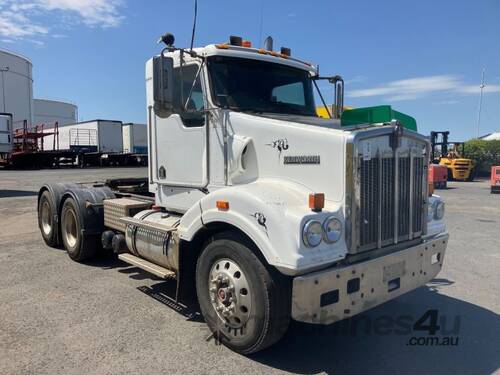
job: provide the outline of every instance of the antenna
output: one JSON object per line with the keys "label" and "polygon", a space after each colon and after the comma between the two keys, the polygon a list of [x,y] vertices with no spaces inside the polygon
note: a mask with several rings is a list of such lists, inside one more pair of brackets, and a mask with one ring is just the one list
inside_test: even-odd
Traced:
{"label": "antenna", "polygon": [[479,138],[479,134],[481,115],[482,105],[483,91],[485,86],[485,68],[483,68],[482,71],[482,75],[480,87],[480,92],[478,108],[477,125],[477,138]]}
{"label": "antenna", "polygon": [[194,3],[194,16],[193,25],[191,42],[190,49],[192,52],[193,48],[194,41],[195,35],[196,26],[197,16],[197,0],[195,0]]}
{"label": "antenna", "polygon": [[264,0],[261,0],[260,18],[259,35],[259,41],[258,43],[259,47],[262,47],[262,37],[263,25],[264,7]]}

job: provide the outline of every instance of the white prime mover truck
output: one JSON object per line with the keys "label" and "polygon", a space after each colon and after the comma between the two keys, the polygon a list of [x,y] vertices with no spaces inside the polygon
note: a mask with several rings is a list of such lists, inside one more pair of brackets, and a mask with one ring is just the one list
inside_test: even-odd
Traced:
{"label": "white prime mover truck", "polygon": [[[175,48],[172,34],[166,34],[162,39],[167,46],[146,64],[149,171],[147,180],[137,183],[137,192],[130,181],[109,181],[101,185],[47,184],[40,189],[38,200],[39,227],[44,240],[50,246],[64,246],[70,258],[79,262],[87,260],[102,248],[113,250],[120,259],[160,277],[177,279],[177,299],[189,294],[197,296],[201,312],[215,337],[231,349],[246,354],[261,350],[278,341],[287,330],[290,319],[313,324],[328,324],[350,317],[423,285],[435,277],[442,267],[448,238],[444,222],[444,202],[428,192],[427,171],[430,150],[427,138],[392,121],[385,123],[342,126],[339,119],[317,118],[314,101],[314,83],[321,78],[315,66],[291,57],[289,48],[280,52],[255,48],[233,36],[230,42],[192,49]],[[342,108],[340,85],[335,108]],[[339,82],[338,75],[329,81]]]}

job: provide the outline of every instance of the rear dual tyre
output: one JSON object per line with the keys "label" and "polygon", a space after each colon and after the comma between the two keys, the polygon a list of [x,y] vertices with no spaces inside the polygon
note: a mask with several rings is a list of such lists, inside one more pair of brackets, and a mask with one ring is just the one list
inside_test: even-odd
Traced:
{"label": "rear dual tyre", "polygon": [[82,219],[79,208],[76,202],[73,198],[67,198],[63,204],[61,212],[61,237],[65,248],[70,258],[75,261],[82,262],[89,259],[95,255],[100,246],[99,236],[93,236],[85,235],[83,230]]}
{"label": "rear dual tyre", "polygon": [[57,247],[59,244],[57,230],[57,223],[54,219],[56,215],[56,205],[54,201],[52,196],[48,190],[44,190],[39,199],[38,208],[38,223],[41,234],[44,241],[48,246],[53,247]]}
{"label": "rear dual tyre", "polygon": [[269,267],[256,255],[255,246],[242,236],[229,232],[225,232],[212,238],[202,251],[197,263],[196,276],[196,284],[198,299],[202,313],[215,338],[234,351],[244,354],[249,354],[262,350],[278,341],[285,333],[289,325],[291,305],[291,288],[289,279]]}

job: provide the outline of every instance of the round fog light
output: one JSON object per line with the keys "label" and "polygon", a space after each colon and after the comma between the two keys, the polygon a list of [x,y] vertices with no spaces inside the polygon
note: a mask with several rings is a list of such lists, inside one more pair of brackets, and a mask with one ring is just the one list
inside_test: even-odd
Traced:
{"label": "round fog light", "polygon": [[443,219],[445,212],[445,203],[441,201],[440,201],[435,204],[434,214],[434,218],[435,220],[439,220]]}
{"label": "round fog light", "polygon": [[324,233],[324,238],[325,242],[329,243],[329,244],[337,242],[340,239],[342,231],[342,223],[338,219],[334,217],[331,217],[326,219],[323,225]]}
{"label": "round fog light", "polygon": [[308,247],[314,247],[318,246],[321,242],[323,235],[323,230],[322,226],[320,222],[316,220],[310,220],[304,225],[303,232],[303,240],[304,244]]}

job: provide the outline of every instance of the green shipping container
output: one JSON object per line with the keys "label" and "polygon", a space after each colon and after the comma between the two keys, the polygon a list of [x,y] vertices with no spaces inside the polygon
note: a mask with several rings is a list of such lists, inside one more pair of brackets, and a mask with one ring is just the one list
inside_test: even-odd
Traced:
{"label": "green shipping container", "polygon": [[387,105],[359,108],[344,111],[341,117],[341,126],[350,126],[364,124],[389,123],[393,120],[399,120],[404,127],[413,131],[417,131],[417,124],[414,118],[403,113],[393,110],[391,106]]}

